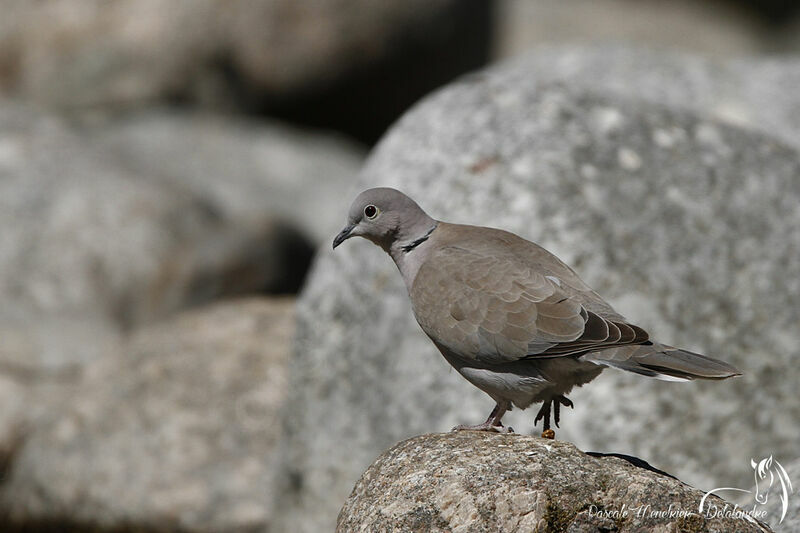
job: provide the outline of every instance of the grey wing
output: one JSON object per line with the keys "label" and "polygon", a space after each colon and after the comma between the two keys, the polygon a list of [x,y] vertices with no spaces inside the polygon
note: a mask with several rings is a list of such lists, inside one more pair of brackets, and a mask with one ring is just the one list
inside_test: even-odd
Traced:
{"label": "grey wing", "polygon": [[490,363],[501,363],[526,358],[577,355],[602,347],[647,340],[647,334],[638,327],[605,319],[591,311],[554,276],[544,273],[513,254],[483,253],[450,245],[435,252],[420,269],[412,289],[412,305],[418,321],[427,334],[438,343],[463,357]]}
{"label": "grey wing", "polygon": [[[594,291],[584,283],[572,269],[546,250],[533,243],[520,239],[513,239],[514,253],[525,258],[527,263],[532,265],[551,279],[557,280],[563,291],[582,304],[587,313],[587,322],[583,335],[574,342],[561,344],[548,349],[544,355],[572,354],[577,355],[583,360],[665,380],[712,379],[722,379],[741,374],[738,369],[725,362],[696,353],[651,341],[645,331],[630,323],[618,313]],[[605,327],[609,330],[605,336]]]}
{"label": "grey wing", "polygon": [[512,234],[508,234],[512,238],[510,244],[515,254],[524,259],[524,261],[556,283],[570,297],[581,303],[587,311],[594,313],[608,321],[627,323],[626,319],[617,312],[580,278],[576,272],[550,252],[536,244]]}

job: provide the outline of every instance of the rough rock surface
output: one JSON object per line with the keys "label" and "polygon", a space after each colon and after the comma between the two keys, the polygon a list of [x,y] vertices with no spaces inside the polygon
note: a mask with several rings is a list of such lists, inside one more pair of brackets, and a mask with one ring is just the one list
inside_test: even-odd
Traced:
{"label": "rough rock surface", "polygon": [[47,524],[59,531],[86,528],[120,528],[131,524],[141,531],[262,531],[270,524],[275,451],[280,430],[279,410],[286,395],[286,366],[293,326],[292,299],[251,299],[226,303],[181,314],[169,323],[145,328],[135,334],[120,357],[109,357],[90,365],[85,377],[46,418],[32,428],[15,452],[7,475],[0,483],[0,530],[15,527],[34,531],[37,524]]}
{"label": "rough rock surface", "polygon": [[[571,395],[576,409],[565,414],[558,437],[584,448],[639,456],[703,489],[751,484],[750,458],[773,454],[789,461],[797,455],[796,438],[800,406],[796,392],[800,285],[800,153],[788,142],[793,118],[782,122],[774,135],[724,122],[691,106],[592,88],[597,76],[579,82],[538,81],[547,69],[534,58],[480,73],[442,90],[411,110],[377,146],[360,177],[359,189],[380,185],[397,187],[417,199],[431,215],[449,221],[502,227],[545,246],[572,266],[618,310],[664,342],[725,359],[745,371],[743,377],[722,382],[665,383],[610,370]],[[331,529],[338,507],[356,478],[381,450],[408,436],[483,421],[493,405],[490,399],[453,372],[413,320],[402,282],[388,256],[367,241],[354,239],[335,251],[320,254],[299,304],[298,340],[291,363],[290,405],[286,421],[284,488],[280,492],[286,532]],[[766,116],[792,115],[797,94],[749,102],[747,90],[741,98]],[[531,432],[535,411],[512,412],[507,420],[520,432]],[[770,64],[775,71],[797,72],[795,63]],[[656,75],[664,88],[682,76]],[[687,69],[704,68],[690,61]]]}
{"label": "rough rock surface", "polygon": [[[641,467],[617,457],[591,457],[570,444],[531,437],[462,432],[455,434],[424,435],[401,442],[380,456],[361,477],[339,514],[337,531],[343,533],[359,531],[440,532],[538,531],[543,532],[632,532],[705,531],[711,533],[765,532],[770,530],[750,517],[725,515],[715,511],[699,513],[699,504],[705,493],[674,478]],[[708,500],[708,509],[723,509],[727,502],[713,497]]]}

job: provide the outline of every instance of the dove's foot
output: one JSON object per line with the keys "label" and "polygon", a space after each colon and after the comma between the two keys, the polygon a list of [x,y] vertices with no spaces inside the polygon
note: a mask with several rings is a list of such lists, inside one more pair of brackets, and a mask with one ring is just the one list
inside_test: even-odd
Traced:
{"label": "dove's foot", "polygon": [[502,424],[498,425],[493,425],[489,422],[485,422],[478,425],[460,425],[456,426],[451,430],[454,432],[466,430],[477,431],[484,431],[489,432],[504,433],[509,434],[514,432],[513,428],[504,426]]}
{"label": "dove's foot", "polygon": [[560,406],[564,406],[572,408],[574,403],[563,395],[559,395],[544,401],[540,409],[535,418],[534,424],[538,423],[541,418],[543,421],[543,430],[542,437],[551,439],[554,438],[554,432],[551,428],[550,424],[551,418],[551,413],[556,426],[559,427],[560,417]]}
{"label": "dove's foot", "polygon": [[513,428],[503,426],[501,421],[502,417],[511,407],[510,401],[503,401],[497,403],[485,422],[481,424],[472,426],[466,425],[460,425],[453,428],[452,431],[460,431],[464,430],[483,431],[502,433],[514,433]]}

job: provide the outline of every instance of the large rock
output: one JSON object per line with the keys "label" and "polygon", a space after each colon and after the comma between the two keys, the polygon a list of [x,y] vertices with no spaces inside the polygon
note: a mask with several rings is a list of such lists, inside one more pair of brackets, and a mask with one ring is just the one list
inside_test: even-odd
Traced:
{"label": "large rock", "polygon": [[337,531],[344,533],[356,531],[435,532],[533,531],[552,532],[630,532],[705,531],[711,533],[769,532],[769,528],[719,498],[709,497],[699,511],[705,493],[631,458],[595,457],[585,454],[568,443],[546,441],[540,438],[463,432],[456,434],[423,435],[400,443],[381,455],[362,475],[339,514]]}
{"label": "large rock", "polygon": [[105,530],[170,531],[263,531],[271,521],[276,446],[280,430],[279,412],[286,393],[286,366],[293,329],[293,303],[291,299],[251,300],[229,302],[183,314],[166,324],[144,328],[132,338],[121,356],[107,358],[91,365],[84,379],[61,401],[61,405],[33,427],[11,456],[7,477],[0,482],[0,528],[32,531],[44,524],[56,531]]}
{"label": "large rock", "polygon": [[459,74],[482,65],[488,55],[490,18],[488,0],[347,0],[317,0],[300,3],[290,0],[49,0],[42,2],[4,0],[0,32],[0,91],[66,109],[132,107],[157,101],[188,102],[227,108],[241,107],[280,110],[297,118],[351,130],[355,134],[374,138],[399,113],[423,94]]}
{"label": "large rock", "polygon": [[[506,228],[545,246],[568,263],[625,315],[650,331],[659,340],[726,359],[745,371],[742,378],[721,382],[665,383],[608,369],[592,384],[573,392],[576,409],[565,414],[558,438],[575,442],[579,447],[637,455],[703,489],[725,486],[747,487],[752,482],[749,458],[772,454],[786,464],[795,458],[800,402],[796,396],[800,273],[800,154],[779,130],[777,136],[721,122],[687,103],[681,107],[664,100],[594,89],[596,76],[579,82],[540,81],[546,68],[535,59],[517,62],[476,75],[439,92],[408,113],[376,148],[362,173],[358,188],[380,185],[398,187],[417,199],[431,215],[445,220]],[[298,340],[291,363],[290,404],[295,407],[287,413],[281,523],[286,531],[316,531],[331,528],[338,509],[356,478],[381,450],[412,435],[484,420],[493,402],[451,370],[414,321],[400,277],[387,255],[368,242],[356,240],[320,255],[299,304]],[[746,90],[741,97],[768,115],[791,114],[798,95],[783,94],[781,99],[749,102]],[[519,431],[531,433],[534,412],[512,412],[507,420]],[[796,72],[794,63],[770,63],[774,71]],[[681,75],[660,78],[665,87]],[[793,119],[781,122],[788,132]]]}

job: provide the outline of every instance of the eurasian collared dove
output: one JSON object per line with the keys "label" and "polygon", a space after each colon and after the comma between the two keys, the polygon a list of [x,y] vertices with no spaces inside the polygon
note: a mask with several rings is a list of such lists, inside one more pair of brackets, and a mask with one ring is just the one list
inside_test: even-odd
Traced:
{"label": "eurasian collared dove", "polygon": [[651,341],[646,331],[628,322],[578,277],[574,271],[547,250],[512,233],[498,229],[446,223],[431,218],[411,198],[392,188],[373,188],[360,193],[349,210],[347,224],[332,242],[334,248],[350,237],[361,236],[382,247],[393,259],[405,282],[417,322],[447,360],[466,379],[494,399],[496,406],[483,424],[453,428],[504,432],[512,430],[503,426],[500,418],[514,406],[524,409],[534,403],[543,402],[533,424],[543,418],[543,436],[554,437],[550,428],[551,412],[558,427],[561,406],[573,406],[566,396],[572,388],[590,382],[607,366],[665,380],[722,379],[741,374],[736,368],[722,361]]}

